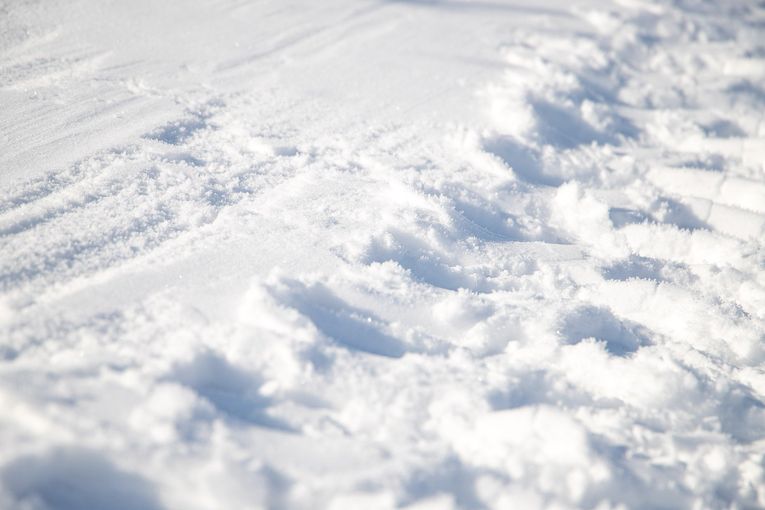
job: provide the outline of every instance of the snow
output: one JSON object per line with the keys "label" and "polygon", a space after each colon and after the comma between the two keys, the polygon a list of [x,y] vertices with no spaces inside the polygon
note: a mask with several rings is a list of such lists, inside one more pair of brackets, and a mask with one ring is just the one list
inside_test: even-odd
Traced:
{"label": "snow", "polygon": [[557,0],[271,0],[151,1],[0,0],[0,508],[27,510],[123,509],[490,509],[762,508],[765,499],[765,6],[749,1]]}

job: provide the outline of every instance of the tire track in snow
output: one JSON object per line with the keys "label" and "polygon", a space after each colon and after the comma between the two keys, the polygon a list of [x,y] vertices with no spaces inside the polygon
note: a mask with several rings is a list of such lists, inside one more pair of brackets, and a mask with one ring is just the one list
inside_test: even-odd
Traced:
{"label": "tire track in snow", "polygon": [[[2,252],[15,255],[1,258],[0,285],[4,291],[21,291],[25,293],[53,285],[60,285],[77,276],[94,275],[124,261],[146,254],[173,238],[212,222],[220,210],[262,190],[249,184],[253,177],[265,171],[259,165],[273,165],[288,159],[268,150],[257,152],[255,164],[250,160],[241,161],[241,154],[216,152],[208,162],[191,155],[206,152],[212,143],[206,139],[215,135],[215,126],[207,124],[221,105],[214,101],[178,120],[149,131],[145,137],[147,141],[122,149],[114,149],[79,162],[63,172],[56,172],[20,185],[6,193],[0,215],[0,236],[3,240]],[[268,186],[268,179],[258,186]]]}

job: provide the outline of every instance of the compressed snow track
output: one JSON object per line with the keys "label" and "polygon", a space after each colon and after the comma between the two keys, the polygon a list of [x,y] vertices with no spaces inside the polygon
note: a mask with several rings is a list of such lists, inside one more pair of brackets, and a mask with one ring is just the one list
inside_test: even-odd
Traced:
{"label": "compressed snow track", "polygon": [[765,499],[765,7],[748,1],[380,1],[376,0],[151,2],[0,1],[0,415],[0,508],[28,510],[288,508],[305,509],[763,508]]}

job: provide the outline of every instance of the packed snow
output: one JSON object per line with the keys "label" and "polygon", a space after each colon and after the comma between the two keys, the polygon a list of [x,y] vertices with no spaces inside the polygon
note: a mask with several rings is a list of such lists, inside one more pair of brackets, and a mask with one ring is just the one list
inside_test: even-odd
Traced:
{"label": "packed snow", "polygon": [[164,0],[0,0],[0,510],[420,509],[765,509],[765,4],[751,0]]}

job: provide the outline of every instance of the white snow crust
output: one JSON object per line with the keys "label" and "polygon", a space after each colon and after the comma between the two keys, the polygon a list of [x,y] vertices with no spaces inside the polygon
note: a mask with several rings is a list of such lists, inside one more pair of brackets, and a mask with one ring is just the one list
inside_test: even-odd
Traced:
{"label": "white snow crust", "polygon": [[0,510],[420,509],[765,509],[765,4],[752,0],[257,0],[0,0]]}

